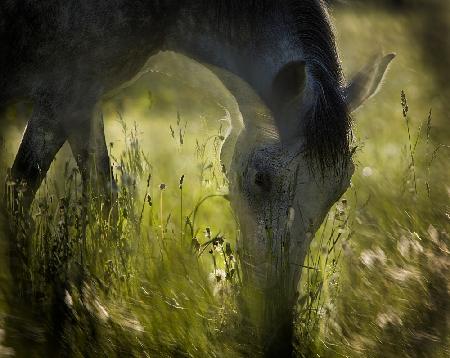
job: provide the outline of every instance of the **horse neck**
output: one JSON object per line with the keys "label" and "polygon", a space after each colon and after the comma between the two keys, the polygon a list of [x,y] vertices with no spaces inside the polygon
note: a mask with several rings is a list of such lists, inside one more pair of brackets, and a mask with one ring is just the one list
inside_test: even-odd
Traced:
{"label": "horse neck", "polygon": [[[291,32],[288,27],[275,13],[270,20],[259,14],[255,14],[255,21],[231,10],[219,12],[211,5],[203,5],[206,1],[198,1],[186,1],[183,8],[178,14],[178,19],[173,25],[166,38],[165,48],[182,54],[204,64],[227,71],[239,77],[245,82],[267,103],[273,79],[285,63],[302,59],[302,54],[296,41],[292,41]],[[221,6],[233,8],[226,2],[222,2]]]}

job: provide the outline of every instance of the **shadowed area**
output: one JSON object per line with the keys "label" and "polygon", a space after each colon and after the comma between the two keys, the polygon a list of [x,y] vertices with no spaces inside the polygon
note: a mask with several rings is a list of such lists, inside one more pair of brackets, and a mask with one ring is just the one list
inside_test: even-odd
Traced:
{"label": "shadowed area", "polygon": [[[13,203],[17,184],[7,179],[28,118],[33,114],[29,103],[8,104],[1,115],[0,172],[4,179],[1,193],[6,209],[0,213],[0,357],[94,356],[99,357],[122,356],[201,357],[290,356],[294,341],[295,357],[353,357],[446,357],[450,349],[449,316],[450,300],[449,187],[448,73],[445,69],[449,51],[447,31],[450,22],[446,1],[333,1],[331,10],[343,71],[347,81],[379,53],[397,53],[378,93],[352,115],[354,135],[353,160],[356,168],[351,187],[327,214],[317,232],[301,232],[312,245],[301,255],[293,254],[290,260],[273,263],[279,258],[269,241],[278,234],[271,226],[263,225],[257,243],[266,249],[261,257],[248,259],[242,251],[242,237],[250,230],[237,222],[250,209],[259,213],[271,210],[256,201],[240,212],[228,204],[230,183],[224,172],[229,171],[233,155],[221,151],[231,126],[241,129],[244,124],[258,129],[241,138],[242,147],[254,140],[276,143],[279,138],[275,125],[255,96],[239,110],[234,96],[211,71],[171,53],[160,54],[145,67],[142,76],[130,86],[108,95],[94,108],[94,118],[103,120],[111,163],[117,204],[114,210],[106,209],[101,186],[94,176],[84,201],[81,175],[70,148],[66,143],[53,161],[29,213]],[[290,190],[288,183],[267,174],[282,153],[276,145],[251,155],[253,165],[247,168],[255,188],[275,202]],[[255,268],[252,259],[267,262],[266,275],[280,279],[268,289],[244,286],[247,270]],[[278,92],[287,97],[303,82],[302,63],[295,62],[279,74],[285,85]],[[293,288],[288,272],[302,273],[292,312],[283,293],[286,287]],[[289,226],[302,215],[302,195],[294,209],[283,207],[282,214]],[[306,168],[296,177],[298,185],[306,185]],[[276,173],[293,172],[298,168],[278,165]],[[264,194],[278,185],[280,193]],[[257,113],[256,118],[243,118],[245,113]],[[248,153],[243,149],[236,154],[245,159]],[[321,196],[311,189],[313,199]],[[238,140],[231,135],[229,144]]]}

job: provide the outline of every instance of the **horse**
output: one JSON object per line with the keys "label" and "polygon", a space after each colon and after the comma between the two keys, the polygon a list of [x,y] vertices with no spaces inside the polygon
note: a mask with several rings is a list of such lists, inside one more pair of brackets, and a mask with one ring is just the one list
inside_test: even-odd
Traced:
{"label": "horse", "polygon": [[230,203],[238,218],[242,236],[239,245],[244,284],[250,294],[259,295],[269,308],[275,300],[281,300],[277,310],[272,310],[267,319],[266,354],[276,356],[291,354],[293,312],[302,264],[311,240],[330,208],[348,188],[353,171],[351,113],[376,92],[394,55],[376,56],[348,82],[344,80],[330,18],[322,0],[155,0],[151,1],[101,0],[71,0],[63,1],[5,0],[0,6],[0,106],[19,99],[32,100],[33,108],[11,171],[14,180],[26,183],[25,201],[30,205],[56,154],[65,142],[69,143],[85,186],[90,174],[89,163],[95,162],[99,178],[110,178],[110,162],[102,126],[90,120],[99,98],[129,82],[151,57],[161,52],[170,51],[183,55],[210,71],[231,94],[237,103],[231,118],[231,127],[221,149],[221,159],[229,181]]}

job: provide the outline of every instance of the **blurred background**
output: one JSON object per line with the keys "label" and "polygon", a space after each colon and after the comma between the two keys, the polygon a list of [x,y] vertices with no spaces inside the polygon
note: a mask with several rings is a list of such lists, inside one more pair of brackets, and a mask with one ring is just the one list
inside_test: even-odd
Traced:
{"label": "blurred background", "polygon": [[[303,272],[296,327],[298,357],[347,357],[448,357],[450,353],[450,163],[450,73],[450,2],[446,0],[328,0],[344,71],[348,80],[375,54],[395,52],[397,56],[390,67],[380,92],[353,115],[357,150],[355,159],[357,166],[352,186],[332,211],[314,240],[305,266],[314,268]],[[0,356],[44,356],[55,354],[62,346],[75,356],[110,356],[117,351],[134,356],[257,356],[262,348],[252,342],[254,335],[237,317],[233,304],[234,280],[217,280],[218,269],[226,271],[227,255],[208,254],[209,247],[198,257],[178,246],[159,244],[163,237],[179,237],[183,220],[206,196],[225,194],[227,185],[218,160],[220,138],[227,129],[224,109],[230,96],[206,73],[197,73],[214,90],[192,86],[183,71],[189,63],[172,55],[162,54],[151,60],[139,80],[102,102],[96,115],[103,114],[108,143],[116,168],[128,166],[132,153],[142,164],[141,169],[129,171],[137,187],[132,199],[135,210],[146,218],[138,231],[129,217],[121,246],[96,247],[90,270],[103,280],[108,266],[125,277],[109,293],[91,288],[78,289],[75,284],[65,289],[65,302],[72,302],[70,319],[65,320],[60,336],[52,332],[51,303],[34,305],[36,311],[11,299],[14,285],[8,266],[6,243],[2,240],[0,266]],[[201,204],[194,226],[200,244],[208,240],[207,227],[215,235],[221,234],[233,248],[239,234],[236,221],[226,200],[218,195]],[[5,177],[17,150],[30,108],[28,104],[15,104],[2,113],[5,120],[1,142],[1,171]],[[75,167],[66,146],[58,156],[38,197],[44,201],[63,192],[66,166]],[[113,266],[125,245],[129,261],[127,265]],[[98,224],[91,224],[91,240],[101,237]],[[404,117],[401,102],[401,91],[407,96],[408,112]],[[90,308],[80,297],[77,307],[77,292],[82,292],[92,300]],[[56,199],[48,204],[56,206],[49,226],[55,225],[58,209]],[[184,174],[183,203],[181,209],[179,183]],[[189,248],[191,240],[186,230],[184,238]],[[147,243],[136,247],[137,236]],[[3,228],[9,227],[8,219],[3,218]],[[37,232],[34,241],[46,238]],[[161,182],[168,186],[163,192],[160,188]],[[149,196],[153,202],[152,208],[147,204]],[[48,263],[35,263],[39,268]]]}

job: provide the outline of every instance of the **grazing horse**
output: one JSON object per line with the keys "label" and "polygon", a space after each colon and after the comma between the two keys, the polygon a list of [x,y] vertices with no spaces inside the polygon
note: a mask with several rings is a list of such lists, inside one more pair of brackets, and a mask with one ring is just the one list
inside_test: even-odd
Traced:
{"label": "grazing horse", "polygon": [[275,310],[267,320],[267,355],[290,352],[293,310],[302,265],[312,236],[332,205],[347,189],[354,169],[351,158],[351,128],[350,113],[375,92],[393,55],[376,57],[348,83],[344,81],[326,8],[321,0],[135,0],[69,0],[63,1],[7,0],[0,3],[0,106],[23,97],[33,101],[33,110],[12,168],[14,179],[28,183],[26,197],[30,203],[57,152],[68,141],[85,183],[88,179],[90,159],[94,161],[101,177],[109,178],[110,164],[103,131],[94,131],[91,115],[101,96],[131,80],[153,54],[169,50],[184,55],[209,69],[229,91],[238,104],[231,116],[231,128],[223,145],[221,157],[229,179],[231,204],[239,219],[242,235],[240,251],[245,283],[249,291],[268,302],[267,307],[282,297],[281,310]]}

